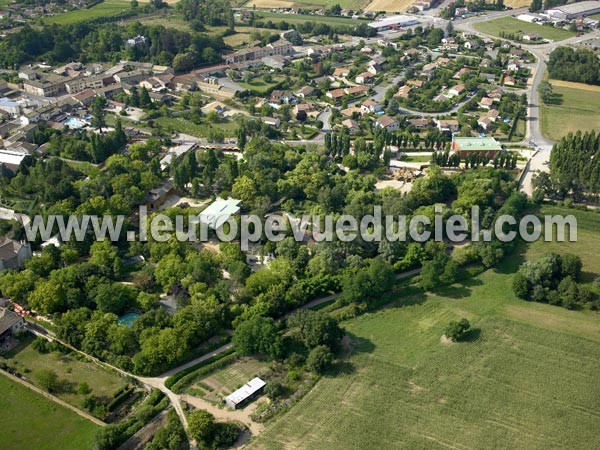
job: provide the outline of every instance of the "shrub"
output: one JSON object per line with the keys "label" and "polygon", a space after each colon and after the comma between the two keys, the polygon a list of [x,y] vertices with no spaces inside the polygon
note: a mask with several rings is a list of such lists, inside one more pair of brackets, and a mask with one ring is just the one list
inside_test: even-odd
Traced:
{"label": "shrub", "polygon": [[445,336],[453,340],[454,341],[458,341],[462,339],[470,328],[470,322],[465,318],[463,318],[459,321],[451,321],[446,328],[445,332]]}

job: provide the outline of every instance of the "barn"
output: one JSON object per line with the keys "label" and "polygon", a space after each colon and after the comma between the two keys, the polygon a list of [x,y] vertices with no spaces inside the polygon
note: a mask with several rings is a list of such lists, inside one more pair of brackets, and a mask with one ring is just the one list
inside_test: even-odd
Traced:
{"label": "barn", "polygon": [[249,400],[253,398],[262,391],[266,384],[263,380],[258,377],[255,377],[244,385],[229,395],[225,398],[225,402],[230,408],[235,409]]}

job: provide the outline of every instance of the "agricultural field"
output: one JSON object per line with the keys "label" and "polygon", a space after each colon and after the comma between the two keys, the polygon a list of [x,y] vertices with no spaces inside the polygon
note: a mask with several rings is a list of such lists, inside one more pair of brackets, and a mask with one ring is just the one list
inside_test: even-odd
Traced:
{"label": "agricultural field", "polygon": [[17,347],[0,359],[16,369],[27,378],[29,382],[39,386],[35,377],[41,370],[51,370],[55,371],[62,386],[60,390],[53,394],[78,408],[83,408],[83,400],[85,396],[77,393],[77,387],[79,383],[84,382],[91,388],[91,395],[112,399],[115,392],[127,384],[127,380],[119,376],[86,361],[80,361],[73,355],[56,352],[41,354],[31,346],[32,338],[27,336]]}
{"label": "agricultural field", "polygon": [[530,6],[531,2],[527,0],[506,0],[504,3],[505,5],[514,9],[519,8],[526,7]]}
{"label": "agricultural field", "polygon": [[[539,243],[509,257],[497,271],[489,270],[463,283],[444,288],[431,295],[415,294],[402,297],[384,309],[344,322],[349,338],[350,357],[338,365],[331,375],[323,377],[312,391],[287,413],[274,421],[249,447],[253,449],[306,448],[317,449],[408,448],[506,448],[521,449],[544,448],[600,448],[600,435],[597,425],[600,409],[600,392],[597,388],[597,374],[600,369],[600,316],[591,311],[572,311],[550,305],[523,301],[516,298],[510,288],[513,273],[526,258],[536,258],[550,251],[577,252],[583,259],[585,272],[600,273],[600,264],[593,259],[600,249],[600,239],[588,240],[600,224],[600,216],[591,212],[580,212],[580,242],[575,245]],[[466,317],[474,326],[465,342],[447,344],[440,340],[448,321]],[[570,213],[566,208],[544,207],[541,212]],[[584,246],[590,249],[582,255],[579,251]]]}
{"label": "agricultural field", "polygon": [[525,33],[535,33],[549,40],[558,41],[572,37],[576,34],[575,33],[558,28],[533,24],[521,21],[511,17],[504,17],[474,24],[474,28],[479,31],[490,35],[499,36],[501,32],[510,33],[517,35],[521,35]]}
{"label": "agricultural field", "polygon": [[342,17],[334,17],[315,15],[310,16],[306,15],[293,14],[277,13],[266,11],[261,11],[256,13],[256,19],[265,21],[270,20],[275,23],[284,21],[291,24],[296,23],[312,22],[321,23],[325,23],[331,25],[343,25],[352,26],[359,25],[363,20],[354,19]]}
{"label": "agricultural field", "polygon": [[69,410],[47,399],[25,387],[5,377],[0,375],[0,421],[2,425],[2,449],[7,450],[18,450],[28,448],[39,450],[74,450],[89,449],[93,447],[94,437],[99,427]]}
{"label": "agricultural field", "polygon": [[553,87],[554,99],[552,104],[542,104],[541,109],[541,123],[543,133],[550,139],[557,140],[570,132],[574,132],[578,130],[586,131],[597,130],[600,122],[600,87],[587,85],[579,83],[571,83],[562,81],[550,80]]}
{"label": "agricultural field", "polygon": [[[166,28],[175,28],[182,31],[191,31],[191,29],[188,22],[184,20],[182,14],[176,14],[167,13],[165,14],[148,16],[144,17],[134,18],[133,20],[141,23],[145,25],[150,25],[163,26]],[[124,25],[130,22],[129,21],[125,21]]]}
{"label": "agricultural field", "polygon": [[75,10],[43,19],[46,23],[64,25],[76,23],[101,17],[105,17],[118,16],[131,9],[130,1],[124,0],[106,0],[88,9]]}
{"label": "agricultural field", "polygon": [[407,10],[417,0],[373,0],[365,9],[365,11],[375,11],[398,12],[402,12]]}
{"label": "agricultural field", "polygon": [[187,393],[193,395],[205,398],[207,400],[221,403],[223,398],[253,378],[262,374],[268,369],[268,364],[257,359],[253,358],[242,358],[230,364],[217,370],[204,378],[195,383],[187,389]]}
{"label": "agricultural field", "polygon": [[356,10],[357,9],[363,9],[369,2],[369,0],[300,0],[296,1],[292,0],[251,0],[245,4],[246,7],[267,8],[267,9],[274,8],[282,8],[295,7],[308,9],[311,8],[317,9],[330,7],[338,4],[343,8]]}

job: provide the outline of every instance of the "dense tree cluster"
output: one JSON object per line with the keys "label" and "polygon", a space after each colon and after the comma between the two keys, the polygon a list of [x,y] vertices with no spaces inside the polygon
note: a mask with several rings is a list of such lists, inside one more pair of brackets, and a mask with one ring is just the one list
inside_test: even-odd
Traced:
{"label": "dense tree cluster", "polygon": [[589,132],[572,134],[570,133],[553,146],[550,158],[551,175],[549,179],[545,177],[537,178],[536,186],[543,190],[546,195],[563,197],[570,193],[578,200],[586,194],[597,196],[600,192],[600,134],[593,130]]}
{"label": "dense tree cluster", "polygon": [[513,292],[522,299],[559,305],[571,309],[588,306],[594,309],[598,307],[597,295],[587,287],[577,284],[581,276],[582,262],[578,256],[571,254],[560,255],[551,253],[535,261],[528,261],[522,265],[513,280]]}
{"label": "dense tree cluster", "polygon": [[[184,59],[189,63],[189,68],[205,64],[216,63],[221,60],[220,53],[226,46],[221,38],[198,33],[190,33],[161,26],[147,26],[136,22],[124,27],[118,24],[106,24],[84,23],[69,25],[50,25],[39,29],[26,25],[18,32],[12,33],[0,42],[0,67],[15,68],[27,61],[43,60],[53,64],[75,60],[84,62],[109,61],[124,59],[136,61],[146,61],[164,65],[175,65],[175,58]],[[125,41],[137,35],[145,35],[149,41],[143,45],[125,47]],[[188,67],[179,67],[182,71]]]}
{"label": "dense tree cluster", "polygon": [[555,49],[550,55],[547,66],[550,77],[556,79],[591,84],[600,85],[600,60],[594,51],[584,48],[580,48],[574,49],[570,47],[561,47]]}

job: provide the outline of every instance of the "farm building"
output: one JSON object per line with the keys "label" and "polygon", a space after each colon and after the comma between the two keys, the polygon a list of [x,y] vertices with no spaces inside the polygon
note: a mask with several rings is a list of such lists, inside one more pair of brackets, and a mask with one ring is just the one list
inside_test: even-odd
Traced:
{"label": "farm building", "polygon": [[478,138],[454,137],[452,143],[452,150],[455,154],[458,152],[462,160],[468,155],[476,153],[489,156],[491,159],[498,153],[503,151],[503,150],[499,142],[495,139],[490,137]]}
{"label": "farm building", "polygon": [[235,409],[261,392],[266,384],[263,380],[258,377],[255,377],[243,386],[232,393],[225,398],[225,403],[233,409]]}
{"label": "farm building", "polygon": [[373,28],[379,32],[406,27],[414,25],[418,25],[419,21],[413,17],[405,15],[395,15],[393,16],[385,17],[375,21],[368,24],[369,27]]}
{"label": "farm building", "polygon": [[4,345],[12,336],[15,333],[22,329],[24,322],[23,318],[14,312],[4,307],[0,307],[0,345]]}

